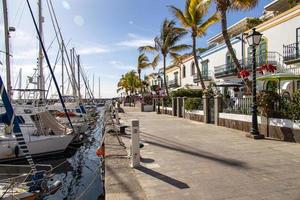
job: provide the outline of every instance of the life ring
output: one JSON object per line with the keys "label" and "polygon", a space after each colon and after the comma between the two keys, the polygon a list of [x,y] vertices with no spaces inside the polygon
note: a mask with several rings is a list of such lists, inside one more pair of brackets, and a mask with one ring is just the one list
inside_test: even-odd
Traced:
{"label": "life ring", "polygon": [[15,157],[18,158],[19,157],[20,149],[18,145],[16,145],[14,149]]}
{"label": "life ring", "polygon": [[100,157],[104,157],[105,155],[105,148],[103,144],[102,146],[97,148],[96,153],[97,156]]}

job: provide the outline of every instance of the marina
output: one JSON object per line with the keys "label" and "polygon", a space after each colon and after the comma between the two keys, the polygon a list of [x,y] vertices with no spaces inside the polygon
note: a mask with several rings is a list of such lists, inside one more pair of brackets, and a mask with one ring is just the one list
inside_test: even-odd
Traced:
{"label": "marina", "polygon": [[90,0],[0,0],[0,101],[0,200],[300,200],[300,47],[300,0],[166,0],[162,1],[136,0],[112,0],[108,1]]}

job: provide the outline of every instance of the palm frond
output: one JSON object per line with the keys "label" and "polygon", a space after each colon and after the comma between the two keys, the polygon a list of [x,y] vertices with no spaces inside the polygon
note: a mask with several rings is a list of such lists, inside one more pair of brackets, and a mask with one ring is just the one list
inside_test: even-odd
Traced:
{"label": "palm frond", "polygon": [[186,16],[182,13],[182,11],[174,6],[170,6],[170,10],[175,17],[176,17],[183,27],[188,28],[190,28],[191,27],[190,22]]}
{"label": "palm frond", "polygon": [[175,53],[181,51],[187,50],[191,48],[191,45],[182,44],[180,45],[174,46],[169,49],[170,53]]}
{"label": "palm frond", "polygon": [[201,36],[205,35],[205,33],[208,28],[209,27],[214,24],[220,20],[220,15],[218,12],[214,14],[210,17],[202,24],[197,28],[197,35],[198,37]]}
{"label": "palm frond", "polygon": [[148,45],[146,46],[142,46],[137,49],[141,52],[151,52],[156,51],[156,48],[152,46]]}
{"label": "palm frond", "polygon": [[258,3],[258,0],[231,0],[230,3],[231,3],[230,8],[234,10],[246,10],[254,8]]}
{"label": "palm frond", "polygon": [[160,60],[160,55],[156,55],[153,60],[151,64],[151,65],[153,68],[154,70],[155,68],[158,64]]}

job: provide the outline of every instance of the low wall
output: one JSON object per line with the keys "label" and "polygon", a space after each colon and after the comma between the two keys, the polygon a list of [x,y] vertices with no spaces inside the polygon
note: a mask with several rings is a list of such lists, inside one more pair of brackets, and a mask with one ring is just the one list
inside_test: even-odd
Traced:
{"label": "low wall", "polygon": [[[267,137],[273,138],[285,141],[294,142],[300,143],[300,124],[287,119],[280,119],[260,117],[258,115],[258,125],[260,133],[266,136]],[[225,113],[220,113],[219,116],[219,125],[222,126],[247,132],[250,132],[252,124],[252,116],[250,115],[245,115]]]}
{"label": "low wall", "polygon": [[172,108],[170,107],[165,107],[160,109],[162,109],[162,112],[160,113],[168,115],[172,115]]}
{"label": "low wall", "polygon": [[200,110],[197,110],[193,111],[186,111],[185,114],[185,118],[188,119],[195,121],[202,122],[204,122],[204,112]]}
{"label": "low wall", "polygon": [[[250,132],[252,124],[252,116],[250,115],[235,114],[227,113],[219,113],[219,126],[223,126],[229,128],[235,129],[247,132]],[[259,131],[261,131],[261,119],[262,118],[258,117],[258,123]]]}
{"label": "low wall", "polygon": [[267,133],[268,137],[276,138],[282,140],[291,142],[295,142],[300,143],[300,124],[298,123],[296,123],[291,120],[285,119],[280,119],[270,118],[268,119],[269,123],[268,129]]}

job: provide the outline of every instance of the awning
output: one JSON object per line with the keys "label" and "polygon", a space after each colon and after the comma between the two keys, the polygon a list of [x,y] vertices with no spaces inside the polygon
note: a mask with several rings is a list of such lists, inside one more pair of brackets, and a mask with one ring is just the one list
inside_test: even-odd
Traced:
{"label": "awning", "polygon": [[275,73],[277,74],[273,74],[262,76],[258,78],[257,79],[257,80],[262,81],[277,81],[294,80],[300,80],[300,75],[297,75],[289,73]]}
{"label": "awning", "polygon": [[235,82],[223,81],[219,81],[221,82],[216,82],[216,87],[239,87],[244,86],[243,82]]}

